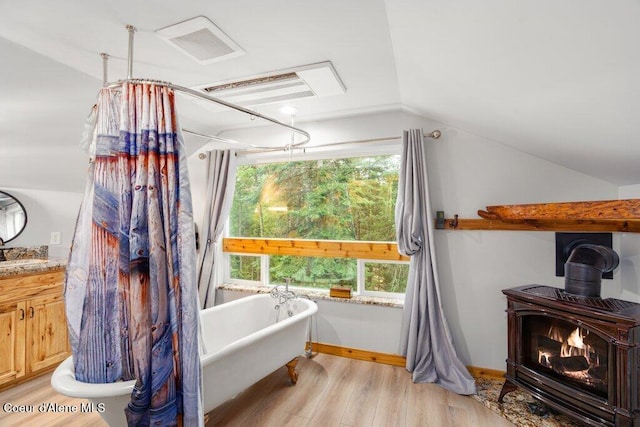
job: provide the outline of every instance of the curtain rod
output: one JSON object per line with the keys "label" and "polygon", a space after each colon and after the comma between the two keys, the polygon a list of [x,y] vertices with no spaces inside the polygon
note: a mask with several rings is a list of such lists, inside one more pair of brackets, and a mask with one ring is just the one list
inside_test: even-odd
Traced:
{"label": "curtain rod", "polygon": [[[208,95],[189,88],[174,84],[173,83],[147,79],[126,79],[106,84],[107,88],[116,88],[120,87],[125,83],[145,83],[168,87],[176,91],[195,97],[219,104],[254,117],[257,117],[290,130],[298,134],[303,135],[304,139],[301,141],[289,143],[282,147],[275,147],[257,146],[241,143],[231,140],[226,140],[226,142],[231,142],[266,151],[285,151],[297,148],[310,142],[310,134],[302,129],[292,126],[270,117]],[[220,137],[194,132],[195,131],[183,130],[187,133],[197,136],[216,140],[220,140]]]}
{"label": "curtain rod", "polygon": [[[110,83],[106,83],[107,79],[106,72],[106,62],[110,56],[104,53],[101,54],[103,61],[103,87],[114,88],[120,87],[125,83],[129,82],[134,83],[144,83],[164,86],[193,97],[198,98],[224,106],[228,108],[248,115],[254,118],[259,118],[288,129],[298,134],[303,136],[303,140],[298,142],[292,141],[286,145],[278,148],[272,147],[257,146],[240,143],[236,141],[230,140],[225,141],[258,149],[268,151],[290,150],[301,146],[308,143],[311,139],[310,134],[302,129],[296,127],[238,105],[228,102],[189,88],[168,82],[146,79],[136,79],[132,78],[133,70],[133,41],[136,28],[131,25],[127,25],[126,28],[129,36],[128,41],[128,55],[127,62],[128,68],[127,79],[117,81]],[[217,140],[221,140],[221,138],[191,131],[183,130],[187,133],[201,137]]]}
{"label": "curtain rod", "polygon": [[[309,149],[313,148],[341,145],[377,142],[384,141],[401,140],[401,137],[382,137],[378,138],[359,140],[345,141],[323,144],[307,147]],[[440,130],[435,130],[429,133],[423,133],[423,138],[429,138],[438,139],[442,134]]]}
{"label": "curtain rod", "polygon": [[[392,141],[401,140],[401,137],[382,137],[378,138],[366,139],[360,140],[344,141],[322,144],[311,146],[306,147],[298,148],[304,152],[311,149],[328,147],[335,146],[354,144],[368,143],[386,141]],[[238,151],[238,154],[244,155],[251,154],[256,154],[268,152],[275,151],[274,149],[259,149],[255,150],[248,150]],[[442,133],[440,130],[435,130],[429,133],[423,133],[423,138],[428,138],[437,139],[441,137]]]}

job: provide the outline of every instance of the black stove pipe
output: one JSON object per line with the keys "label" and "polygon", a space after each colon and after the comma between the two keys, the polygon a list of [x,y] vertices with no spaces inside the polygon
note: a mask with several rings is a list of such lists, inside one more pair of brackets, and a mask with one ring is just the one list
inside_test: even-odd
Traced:
{"label": "black stove pipe", "polygon": [[604,246],[592,244],[580,244],[572,250],[565,264],[565,291],[569,293],[581,296],[588,297],[600,298],[601,284],[602,273],[612,271],[619,265],[619,258],[617,253],[612,249]]}

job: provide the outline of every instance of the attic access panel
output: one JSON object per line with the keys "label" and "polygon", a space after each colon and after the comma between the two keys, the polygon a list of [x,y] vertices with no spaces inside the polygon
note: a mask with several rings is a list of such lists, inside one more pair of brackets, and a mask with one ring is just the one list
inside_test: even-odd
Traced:
{"label": "attic access panel", "polygon": [[[564,277],[564,265],[573,249],[580,244],[586,243],[599,245],[612,248],[612,233],[575,233],[555,232],[556,246],[556,277]],[[613,271],[609,272],[603,273],[602,278],[607,279],[613,279]]]}

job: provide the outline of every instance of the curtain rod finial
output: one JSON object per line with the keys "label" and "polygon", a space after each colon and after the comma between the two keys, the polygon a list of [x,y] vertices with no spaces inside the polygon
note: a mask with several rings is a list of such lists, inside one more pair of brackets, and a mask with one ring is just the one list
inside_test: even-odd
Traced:
{"label": "curtain rod finial", "polygon": [[431,134],[430,136],[434,139],[438,139],[441,135],[442,134],[441,131],[437,130],[434,130]]}

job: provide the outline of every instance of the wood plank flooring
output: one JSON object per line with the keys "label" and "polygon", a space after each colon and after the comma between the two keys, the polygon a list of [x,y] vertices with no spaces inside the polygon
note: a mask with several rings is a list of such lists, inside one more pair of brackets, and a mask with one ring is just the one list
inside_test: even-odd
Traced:
{"label": "wood plank flooring", "polygon": [[[41,408],[45,411],[40,413],[40,404],[53,404],[77,407],[79,412],[80,405],[89,401],[82,399],[75,399],[61,395],[54,391],[50,384],[51,373],[49,373],[4,391],[0,393],[0,426],[5,427],[31,426],[36,427],[82,427],[86,426],[99,427],[108,427],[98,413],[76,413],[55,411],[50,407]],[[6,411],[8,405],[14,407],[27,406],[26,411],[20,412]]]}
{"label": "wood plank flooring", "polygon": [[409,373],[403,368],[321,354],[317,354],[313,359],[301,359],[298,365],[299,379],[295,387],[289,384],[286,369],[282,368],[257,383],[210,413],[207,427],[218,426],[271,426],[344,427],[348,426],[403,427],[440,427],[449,426],[506,427],[512,424],[470,397],[457,395],[432,384],[413,384]]}
{"label": "wood plank flooring", "polygon": [[[318,354],[312,359],[301,358],[298,365],[299,379],[295,386],[291,385],[284,366],[211,412],[206,427],[219,426],[249,426],[253,427],[272,426],[344,427],[349,426],[377,427],[450,426],[506,427],[512,424],[471,398],[454,394],[432,384],[412,384],[410,375],[404,368],[322,354]],[[49,386],[50,375],[46,375],[0,393],[0,426],[74,427],[78,426],[107,427],[97,413],[39,413],[37,406],[44,402],[78,406],[85,400],[68,398],[58,394]],[[35,405],[34,413],[9,413],[2,410],[5,403],[16,405]]]}

